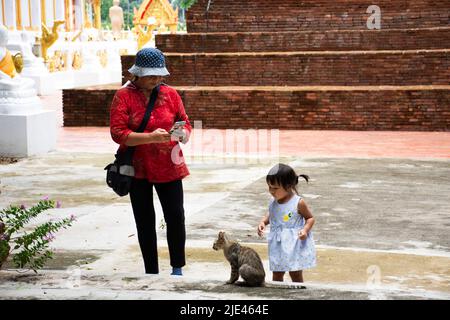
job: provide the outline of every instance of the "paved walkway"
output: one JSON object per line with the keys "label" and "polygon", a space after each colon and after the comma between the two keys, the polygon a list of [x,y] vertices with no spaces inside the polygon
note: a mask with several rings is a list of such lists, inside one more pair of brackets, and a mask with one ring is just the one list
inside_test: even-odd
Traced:
{"label": "paved walkway", "polygon": [[[450,184],[450,132],[385,132],[234,130],[195,129],[190,141],[184,148],[191,175],[184,180],[186,223],[188,237],[186,274],[182,279],[169,276],[169,266],[164,227],[157,228],[161,273],[156,276],[144,275],[134,222],[128,198],[115,196],[105,185],[103,168],[117,147],[110,139],[108,128],[62,128],[61,95],[43,97],[46,107],[58,111],[60,125],[57,150],[45,155],[28,158],[13,164],[0,166],[0,208],[12,203],[30,204],[47,195],[62,202],[64,207],[48,212],[40,221],[52,218],[56,219],[75,214],[78,220],[71,228],[59,232],[52,246],[56,251],[55,258],[40,275],[16,273],[13,269],[0,271],[0,298],[91,299],[332,299],[450,299],[450,244],[448,223]],[[307,201],[316,219],[314,235],[318,250],[319,267],[304,273],[308,289],[246,288],[224,285],[230,270],[221,253],[210,249],[219,229],[224,230],[260,252],[270,280],[265,238],[256,237],[255,226],[266,211],[269,198],[265,177],[269,168],[279,160],[311,176],[311,182],[300,184],[300,192]],[[155,194],[157,224],[162,221],[161,209]]]}
{"label": "paved walkway", "polygon": [[[256,134],[247,130],[194,129],[190,143],[182,147],[192,155],[205,154],[232,154],[237,152],[249,155],[257,155],[259,149],[262,154],[270,153],[285,156],[292,155],[304,157],[346,157],[369,158],[398,158],[421,159],[450,159],[450,132],[411,132],[337,131],[285,130],[256,130]],[[62,127],[59,132],[57,149],[61,150],[99,153],[114,152],[117,146],[111,139],[108,128],[102,127]],[[258,137],[252,140],[264,146],[264,150],[253,146],[243,144],[244,137],[248,139],[249,135]],[[270,139],[271,135],[280,142],[276,147],[270,151]],[[268,138],[261,138],[262,134]]]}

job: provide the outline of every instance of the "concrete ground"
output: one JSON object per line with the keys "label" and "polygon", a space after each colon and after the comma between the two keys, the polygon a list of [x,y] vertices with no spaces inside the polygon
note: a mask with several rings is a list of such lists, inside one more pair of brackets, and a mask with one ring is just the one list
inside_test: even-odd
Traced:
{"label": "concrete ground", "polygon": [[[190,142],[183,148],[191,175],[184,180],[187,233],[187,262],[183,277],[170,277],[164,225],[156,194],[160,263],[160,275],[144,275],[134,222],[128,197],[118,198],[105,185],[103,168],[111,159],[116,147],[110,139],[108,128],[60,128],[57,149],[45,155],[32,157],[9,164],[0,164],[0,209],[11,203],[31,205],[44,196],[62,201],[62,208],[50,210],[39,217],[33,224],[50,219],[76,215],[78,219],[71,228],[59,232],[51,247],[55,249],[55,258],[37,275],[32,272],[20,273],[9,264],[0,273],[0,299],[274,299],[450,299],[450,200],[450,132],[352,132],[330,131],[244,131],[200,130],[197,125]],[[265,178],[269,169],[278,162],[290,164],[300,173],[307,173],[311,178],[309,185],[301,181],[299,189],[317,219],[313,230],[318,252],[318,267],[304,272],[306,290],[293,287],[287,276],[285,284],[273,284],[268,266],[266,239],[256,236],[256,225],[266,211],[269,198]],[[212,244],[219,230],[224,230],[260,253],[266,268],[268,286],[264,289],[225,285],[230,269],[221,252],[212,251]],[[47,108],[53,108],[61,115],[60,96],[42,97]]]}

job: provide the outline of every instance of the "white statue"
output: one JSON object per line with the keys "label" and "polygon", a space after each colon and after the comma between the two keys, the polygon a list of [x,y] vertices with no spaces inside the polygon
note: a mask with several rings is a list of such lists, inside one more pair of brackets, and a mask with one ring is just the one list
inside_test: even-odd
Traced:
{"label": "white statue", "polygon": [[17,113],[27,112],[38,107],[42,106],[40,99],[36,96],[36,91],[34,87],[34,81],[31,79],[22,77],[17,73],[11,53],[6,47],[8,40],[8,31],[4,26],[0,26],[0,114]]}
{"label": "white statue", "polygon": [[22,73],[25,77],[35,75],[42,75],[49,72],[44,65],[43,58],[36,57],[32,51],[32,47],[35,43],[35,39],[34,35],[28,32],[24,31],[21,34],[21,42],[19,46],[21,52],[23,56],[23,63],[24,67]]}
{"label": "white statue", "polygon": [[124,21],[123,13],[123,9],[119,6],[120,2],[120,0],[115,0],[113,1],[113,5],[109,10],[109,15],[111,22],[112,31],[115,37],[116,36],[120,36],[122,29]]}

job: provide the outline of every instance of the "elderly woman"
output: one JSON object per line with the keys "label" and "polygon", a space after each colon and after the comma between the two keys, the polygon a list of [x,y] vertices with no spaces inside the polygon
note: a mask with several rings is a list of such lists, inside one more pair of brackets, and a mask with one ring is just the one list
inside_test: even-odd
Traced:
{"label": "elderly woman", "polygon": [[[182,268],[185,264],[185,242],[186,236],[184,219],[183,194],[182,179],[190,174],[185,163],[178,142],[186,143],[191,130],[191,126],[180,96],[176,90],[162,83],[164,77],[170,75],[165,66],[165,59],[163,53],[155,48],[144,48],[137,53],[135,64],[128,70],[133,76],[132,80],[126,83],[115,95],[112,102],[110,116],[110,130],[112,138],[116,143],[120,144],[119,151],[123,151],[129,146],[136,146],[133,158],[135,173],[130,192],[130,198],[137,228],[138,238],[144,262],[146,273],[156,274],[159,272],[155,218],[155,211],[153,201],[153,186],[156,190],[162,207],[167,229],[167,238],[173,275],[182,275]],[[147,125],[142,133],[135,132],[141,123],[147,108],[152,90],[159,85],[159,93]],[[176,130],[170,134],[171,129],[176,121],[185,121],[185,127]]]}

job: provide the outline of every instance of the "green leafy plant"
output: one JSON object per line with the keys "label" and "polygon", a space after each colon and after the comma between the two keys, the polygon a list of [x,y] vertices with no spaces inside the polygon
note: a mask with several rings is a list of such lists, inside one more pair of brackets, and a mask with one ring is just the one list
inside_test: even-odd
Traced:
{"label": "green leafy plant", "polygon": [[179,7],[183,9],[188,9],[198,1],[196,0],[174,0],[173,2],[172,0],[172,5],[178,6]]}
{"label": "green leafy plant", "polygon": [[37,273],[37,270],[42,269],[48,259],[52,259],[53,255],[53,251],[49,247],[49,243],[55,239],[54,235],[59,229],[70,227],[75,220],[73,215],[68,218],[61,219],[60,221],[49,221],[35,227],[33,231],[27,233],[23,230],[30,221],[44,211],[53,208],[61,206],[60,203],[46,198],[41,200],[35,205],[28,209],[23,205],[18,206],[12,205],[7,208],[0,211],[0,268],[7,259],[12,253],[14,266],[21,269],[28,268]]}

